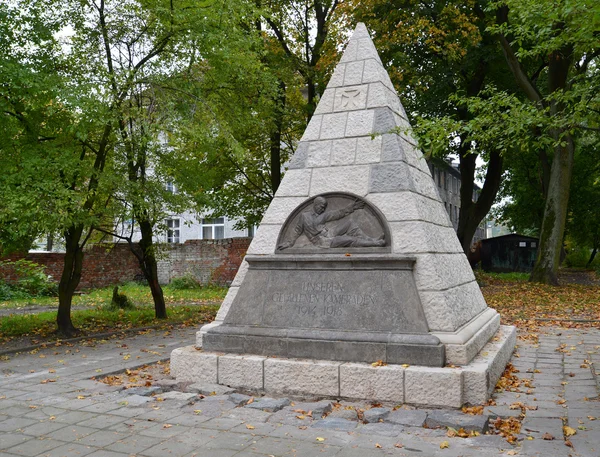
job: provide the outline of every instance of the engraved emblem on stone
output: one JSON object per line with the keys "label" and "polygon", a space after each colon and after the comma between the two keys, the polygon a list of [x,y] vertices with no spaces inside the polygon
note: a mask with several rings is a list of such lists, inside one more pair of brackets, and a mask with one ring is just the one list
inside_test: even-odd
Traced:
{"label": "engraved emblem on stone", "polygon": [[305,202],[296,209],[285,224],[280,235],[277,245],[277,252],[326,250],[349,249],[357,248],[362,251],[366,248],[384,248],[389,245],[389,231],[379,212],[362,198],[348,194],[322,194]]}
{"label": "engraved emblem on stone", "polygon": [[341,104],[342,108],[360,108],[361,106],[360,102],[359,97],[361,93],[361,89],[345,89],[341,94]]}

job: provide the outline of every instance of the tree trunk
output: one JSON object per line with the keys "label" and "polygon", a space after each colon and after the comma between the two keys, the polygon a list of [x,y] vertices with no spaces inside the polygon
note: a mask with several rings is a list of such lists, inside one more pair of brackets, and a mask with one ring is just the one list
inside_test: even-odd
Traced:
{"label": "tree trunk", "polygon": [[590,268],[592,263],[594,260],[598,250],[596,245],[593,249],[587,264],[586,262],[586,268]]}
{"label": "tree trunk", "polygon": [[[550,132],[555,143],[553,156],[541,230],[537,259],[529,281],[555,285],[558,285],[558,270],[566,221],[574,159],[574,146],[573,139],[566,129],[555,129]],[[549,55],[548,68],[548,84],[550,93],[563,90],[567,85],[569,71],[573,57],[572,45],[567,44],[562,48],[553,52]],[[554,100],[550,102],[550,115],[555,115],[561,112],[564,108],[561,103]],[[552,26],[557,30],[564,29],[564,24],[560,22]]]}
{"label": "tree trunk", "polygon": [[494,201],[500,186],[503,169],[503,159],[498,151],[490,151],[490,157],[483,187],[477,202],[473,202],[473,197],[476,161],[477,155],[467,152],[468,147],[463,148],[461,145],[460,164],[461,181],[460,198],[461,203],[457,233],[458,237],[464,252],[468,257],[474,235],[479,225],[489,211]]}
{"label": "tree trunk", "polygon": [[140,255],[136,255],[145,278],[150,288],[154,303],[155,311],[155,317],[158,319],[165,319],[168,317],[162,288],[159,283],[158,278],[157,262],[155,252],[155,247],[153,243],[153,228],[151,223],[146,217],[141,220],[137,219],[140,226],[141,235],[141,239],[139,243]]}
{"label": "tree trunk", "polygon": [[59,303],[56,322],[57,324],[57,332],[67,337],[71,337],[79,333],[73,324],[71,318],[72,298],[81,278],[83,259],[84,254],[82,249],[79,244],[83,231],[82,226],[71,226],[65,233],[65,238],[66,250],[63,269],[58,288],[59,294]]}
{"label": "tree trunk", "polygon": [[571,136],[567,135],[563,140],[564,145],[556,145],[553,160],[540,237],[537,259],[529,280],[533,282],[538,282],[547,284],[558,285],[558,270],[566,220],[574,158],[574,146]]}
{"label": "tree trunk", "polygon": [[270,168],[272,195],[274,196],[281,182],[281,142],[283,123],[283,117],[286,100],[286,84],[280,79],[278,93],[275,100],[274,126],[270,136]]}

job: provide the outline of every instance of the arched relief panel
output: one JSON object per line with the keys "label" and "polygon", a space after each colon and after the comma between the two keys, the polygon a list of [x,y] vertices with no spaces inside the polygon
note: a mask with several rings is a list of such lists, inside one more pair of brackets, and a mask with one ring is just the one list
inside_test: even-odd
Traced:
{"label": "arched relief panel", "polygon": [[391,253],[391,234],[388,224],[380,210],[365,199],[351,193],[333,192],[318,195],[305,201],[294,210],[287,219],[280,232],[277,243],[276,254],[352,253]]}

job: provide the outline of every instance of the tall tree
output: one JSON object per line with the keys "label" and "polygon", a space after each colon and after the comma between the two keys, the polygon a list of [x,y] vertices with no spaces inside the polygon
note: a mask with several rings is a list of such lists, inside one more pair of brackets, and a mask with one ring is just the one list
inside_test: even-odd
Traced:
{"label": "tall tree", "polygon": [[558,284],[557,273],[565,228],[573,168],[575,145],[578,135],[577,131],[582,128],[593,128],[598,115],[590,108],[598,102],[597,87],[590,82],[598,80],[595,75],[599,56],[598,37],[600,33],[600,4],[581,1],[566,2],[536,1],[518,1],[507,0],[493,4],[497,18],[497,26],[492,29],[502,47],[506,63],[522,93],[537,110],[546,118],[536,133],[540,137],[548,137],[547,146],[539,148],[540,158],[545,168],[545,204],[537,259],[530,280],[543,283]]}

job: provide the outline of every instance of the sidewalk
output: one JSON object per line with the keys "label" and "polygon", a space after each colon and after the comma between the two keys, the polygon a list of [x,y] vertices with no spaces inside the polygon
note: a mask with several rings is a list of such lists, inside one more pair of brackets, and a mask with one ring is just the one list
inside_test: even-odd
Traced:
{"label": "sidewalk", "polygon": [[[390,411],[384,407],[373,409],[362,418],[373,421],[367,424],[357,421],[356,408],[369,406],[343,401],[324,419],[320,419],[317,408],[331,408],[329,401],[310,404],[287,404],[286,399],[279,399],[264,412],[265,399],[246,405],[248,397],[222,392],[204,397],[197,393],[170,392],[157,394],[152,388],[123,391],[89,379],[168,358],[173,348],[194,344],[196,329],[180,329],[169,332],[152,330],[132,337],[99,341],[93,346],[76,345],[42,349],[9,357],[0,361],[0,456],[161,456],[253,457],[264,456],[415,456],[482,457],[504,455],[598,457],[600,453],[600,406],[598,384],[593,362],[600,364],[600,330],[576,330],[552,329],[548,335],[542,335],[538,345],[522,342],[511,362],[519,370],[512,384],[514,391],[495,394],[496,405],[486,408],[485,414],[507,417],[525,413],[518,444],[514,446],[498,435],[484,435],[468,438],[448,437],[446,428],[434,429],[415,426],[440,415],[439,411]],[[576,434],[568,437],[573,447],[565,445],[563,425],[571,427]],[[311,418],[307,410],[310,406],[314,411]],[[449,447],[440,448],[445,440]]]}

